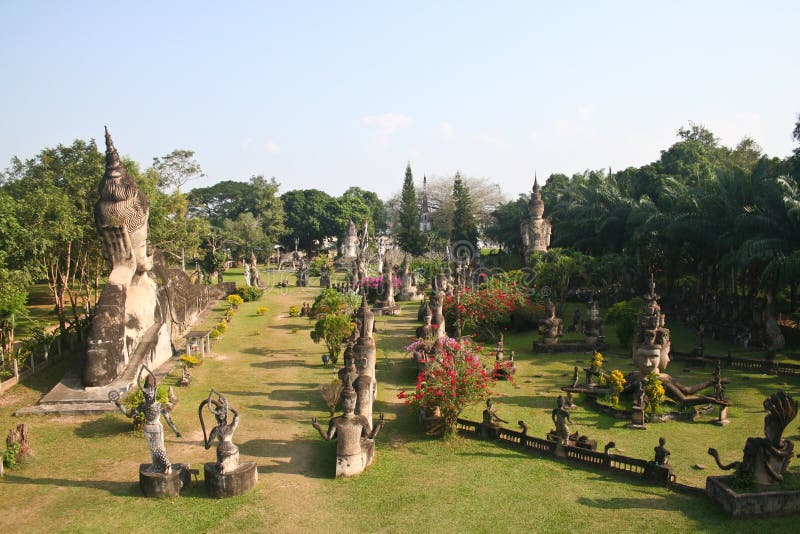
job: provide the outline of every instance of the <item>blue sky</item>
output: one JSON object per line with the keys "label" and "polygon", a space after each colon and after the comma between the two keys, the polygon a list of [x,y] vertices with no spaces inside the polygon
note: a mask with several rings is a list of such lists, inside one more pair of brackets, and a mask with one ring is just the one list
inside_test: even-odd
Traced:
{"label": "blue sky", "polygon": [[6,167],[11,156],[31,157],[44,147],[102,135],[103,125],[109,125],[119,150],[144,165],[176,148],[192,149],[208,177],[189,186],[209,185],[224,179],[245,180],[253,174],[278,177],[283,190],[315,187],[338,195],[353,184],[388,196],[400,189],[406,161],[410,161],[416,177],[461,173],[494,180],[510,198],[529,188],[532,176],[610,167],[617,169],[652,161],[675,140],[675,130],[691,121],[704,124],[730,146],[749,134],[771,155],[786,157],[794,146],[790,133],[800,108],[800,71],[796,34],[800,13],[800,2],[566,2],[557,7],[555,2],[146,2],[0,1],[0,167]]}

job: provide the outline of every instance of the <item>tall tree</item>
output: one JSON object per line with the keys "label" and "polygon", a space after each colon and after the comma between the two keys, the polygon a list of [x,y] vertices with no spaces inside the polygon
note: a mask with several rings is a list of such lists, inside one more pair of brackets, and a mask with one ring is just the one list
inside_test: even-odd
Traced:
{"label": "tall tree", "polygon": [[188,181],[197,177],[205,176],[200,166],[194,158],[195,154],[193,151],[184,149],[176,149],[166,156],[153,158],[153,167],[159,172],[159,179],[158,186],[163,190],[167,191],[171,189],[180,193],[182,188]]}
{"label": "tall tree", "polygon": [[422,239],[419,228],[420,218],[412,172],[409,162],[406,167],[401,197],[399,222],[400,226],[398,236],[398,240],[401,248],[410,254],[418,255],[422,253]]}
{"label": "tall tree", "polygon": [[463,181],[460,173],[456,173],[453,185],[453,197],[455,205],[453,215],[453,231],[451,237],[452,243],[462,241],[469,242],[476,252],[478,249],[478,230],[473,208],[473,204],[469,189]]}

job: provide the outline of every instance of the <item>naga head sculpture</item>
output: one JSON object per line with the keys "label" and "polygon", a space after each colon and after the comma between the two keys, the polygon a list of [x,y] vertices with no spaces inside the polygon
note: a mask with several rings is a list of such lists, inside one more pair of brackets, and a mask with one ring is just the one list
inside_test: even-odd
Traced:
{"label": "naga head sculpture", "polygon": [[783,432],[790,422],[796,417],[798,409],[798,403],[790,397],[782,389],[764,400],[764,407],[767,412],[764,422],[764,431],[766,439],[775,447],[780,447]]}

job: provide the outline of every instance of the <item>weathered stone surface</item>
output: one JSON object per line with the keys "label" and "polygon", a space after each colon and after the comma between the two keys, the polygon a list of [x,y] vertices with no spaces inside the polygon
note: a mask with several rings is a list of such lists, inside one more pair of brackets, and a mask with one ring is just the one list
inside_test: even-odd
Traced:
{"label": "weathered stone surface", "polygon": [[258,480],[258,472],[256,462],[249,461],[240,463],[238,468],[226,474],[221,474],[215,462],[209,462],[204,464],[204,476],[206,488],[210,496],[218,498],[225,498],[239,495],[255,487]]}
{"label": "weathered stone surface", "polygon": [[191,481],[190,467],[189,464],[177,463],[172,465],[172,469],[170,473],[166,474],[152,471],[152,464],[140,464],[139,473],[139,480],[141,490],[145,497],[162,498],[169,498],[178,496],[181,490],[189,485]]}
{"label": "weathered stone surface", "polygon": [[749,493],[739,493],[732,489],[728,484],[732,477],[707,477],[706,484],[706,491],[710,498],[717,502],[721,507],[735,518],[748,518],[781,515],[800,512],[800,490],[788,491],[764,491]]}

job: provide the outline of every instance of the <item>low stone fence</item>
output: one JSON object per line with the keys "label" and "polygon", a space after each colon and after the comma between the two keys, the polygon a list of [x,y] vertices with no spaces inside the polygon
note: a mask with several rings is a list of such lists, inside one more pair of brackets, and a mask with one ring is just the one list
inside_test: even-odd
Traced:
{"label": "low stone fence", "polygon": [[614,447],[613,443],[607,444],[605,452],[597,451],[566,445],[553,441],[528,435],[522,432],[499,427],[491,432],[482,432],[483,424],[459,418],[457,422],[457,428],[461,433],[493,439],[502,442],[547,456],[564,459],[591,468],[601,469],[636,478],[650,483],[683,491],[703,493],[701,488],[676,484],[676,476],[668,466],[659,465],[651,461],[609,453],[608,450]]}
{"label": "low stone fence", "polygon": [[725,356],[708,354],[701,356],[696,356],[691,353],[672,351],[670,356],[679,357],[687,361],[701,363],[704,365],[708,363],[715,365],[718,360],[723,367],[752,372],[783,376],[800,376],[800,365],[767,360],[738,358],[732,356],[730,352]]}

